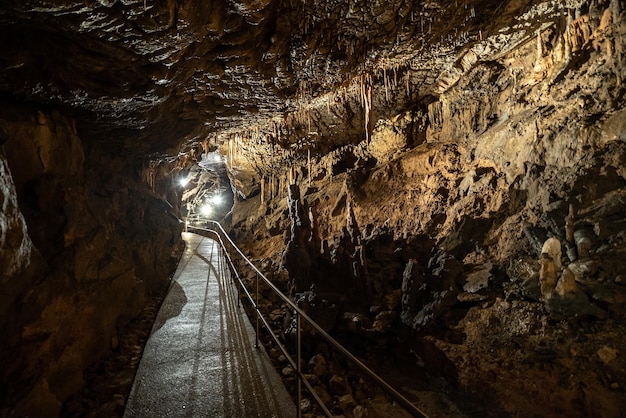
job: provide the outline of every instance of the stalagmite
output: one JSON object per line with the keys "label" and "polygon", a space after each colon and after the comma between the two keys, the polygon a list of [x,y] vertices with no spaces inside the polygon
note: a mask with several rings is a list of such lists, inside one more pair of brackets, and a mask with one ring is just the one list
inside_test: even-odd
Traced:
{"label": "stalagmite", "polygon": [[590,255],[590,251],[592,247],[591,239],[584,237],[576,241],[576,246],[578,254],[581,259],[588,258]]}
{"label": "stalagmite", "polygon": [[573,204],[569,204],[569,212],[565,219],[565,225],[566,239],[569,244],[574,244],[574,223],[576,214],[575,213],[575,209]]}
{"label": "stalagmite", "polygon": [[541,265],[539,273],[539,280],[542,295],[550,295],[554,289],[561,271],[561,245],[559,240],[555,238],[549,238],[544,244],[542,248],[540,260]]}
{"label": "stalagmite", "polygon": [[550,255],[546,253],[542,253],[540,260],[541,265],[539,273],[539,281],[542,295],[547,295],[551,293],[554,289],[557,281],[558,273],[555,261]]}
{"label": "stalagmite", "polygon": [[580,259],[584,259],[590,257],[591,253],[590,252],[592,248],[594,235],[592,231],[588,228],[583,228],[581,229],[577,229],[573,234],[573,240],[575,244],[575,248]]}
{"label": "stalagmite", "polygon": [[561,265],[561,244],[559,240],[555,238],[548,238],[543,245],[541,253],[546,254],[554,261],[556,268],[560,271],[562,266]]}
{"label": "stalagmite", "polygon": [[566,268],[561,275],[556,285],[555,289],[558,294],[563,297],[570,294],[574,294],[578,291],[578,287],[575,280],[575,276],[570,269]]}

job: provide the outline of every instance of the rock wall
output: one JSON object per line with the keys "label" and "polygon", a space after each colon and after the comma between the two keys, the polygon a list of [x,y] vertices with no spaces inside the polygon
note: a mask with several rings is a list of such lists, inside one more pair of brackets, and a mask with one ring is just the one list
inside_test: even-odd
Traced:
{"label": "rock wall", "polygon": [[84,386],[84,370],[102,359],[119,345],[118,335],[132,318],[137,316],[149,299],[166,291],[181,248],[181,227],[173,212],[172,206],[140,180],[141,162],[113,155],[82,141],[73,120],[54,110],[34,109],[13,103],[0,106],[2,191],[1,233],[2,287],[0,305],[1,358],[4,365],[0,374],[2,394],[1,416],[59,416],[64,402]]}
{"label": "rock wall", "polygon": [[[372,334],[386,337],[386,350],[402,344],[428,372],[445,378],[454,388],[486,400],[485,416],[618,416],[624,407],[623,358],[606,354],[626,343],[615,327],[626,318],[621,304],[626,296],[623,286],[626,177],[625,77],[626,17],[620,3],[614,2],[587,2],[563,12],[532,35],[502,49],[489,41],[459,53],[457,63],[433,90],[411,94],[410,88],[382,77],[361,80],[358,96],[339,99],[337,103],[305,109],[285,126],[239,134],[223,149],[235,175],[246,171],[247,199],[235,202],[232,233],[279,281],[289,277],[290,288],[297,300],[309,298],[307,286],[344,312],[325,324],[336,333],[347,332],[355,345],[371,343]],[[552,236],[564,247],[551,290],[539,291],[542,244]],[[566,222],[580,236],[568,238]],[[399,81],[410,72],[399,68]]]}

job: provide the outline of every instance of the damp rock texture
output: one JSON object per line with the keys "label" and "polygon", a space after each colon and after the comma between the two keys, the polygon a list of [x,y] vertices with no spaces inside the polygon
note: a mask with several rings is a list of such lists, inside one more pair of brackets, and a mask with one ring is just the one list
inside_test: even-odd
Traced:
{"label": "damp rock texture", "polygon": [[[4,323],[2,382],[12,382],[0,408],[12,414],[63,413],[63,404],[83,387],[82,371],[105,355],[110,341],[129,318],[138,315],[147,298],[163,289],[179,244],[181,202],[200,201],[200,178],[223,181],[198,169],[217,150],[234,194],[234,207],[224,220],[232,235],[278,285],[303,305],[334,335],[401,387],[409,387],[415,402],[434,415],[617,417],[626,409],[624,383],[626,239],[626,6],[619,0],[526,1],[316,0],[151,1],[5,0],[0,13],[0,79],[1,261],[9,267],[1,273],[0,311],[12,314]],[[329,361],[318,385],[334,415],[371,416],[385,406],[370,400],[368,384],[349,374],[324,347],[306,343],[308,359],[320,355]],[[289,339],[293,318],[268,295],[263,295],[273,322]],[[174,180],[191,172],[195,185],[184,192]]]}
{"label": "damp rock texture", "polygon": [[139,315],[148,300],[165,292],[180,249],[180,226],[169,204],[160,196],[140,185],[140,172],[127,161],[84,146],[73,121],[56,112],[32,111],[26,108],[5,110],[0,120],[3,132],[2,177],[2,245],[0,253],[2,260],[2,344],[0,355],[5,360],[0,379],[3,389],[1,412],[10,416],[43,416],[60,415],[65,402],[85,386],[83,371],[119,348],[119,337],[130,320]]}
{"label": "damp rock texture", "polygon": [[[311,139],[298,142],[278,124],[267,131],[241,132],[232,137],[232,146],[223,148],[237,169],[247,168],[265,188],[267,216],[247,219],[242,213],[233,222],[234,232],[252,253],[265,260],[283,252],[285,239],[273,231],[290,228],[285,204],[288,184],[299,184],[304,204],[315,212],[322,250],[315,266],[317,291],[355,320],[337,321],[333,329],[358,349],[377,335],[386,342],[386,352],[403,346],[413,354],[412,363],[485,401],[485,405],[459,406],[490,416],[619,416],[626,399],[619,383],[626,363],[618,358],[605,364],[595,353],[614,339],[624,344],[622,301],[626,298],[620,278],[623,270],[626,181],[626,146],[624,134],[624,53],[624,15],[618,2],[588,2],[559,10],[548,3],[515,16],[516,23],[452,53],[457,61],[427,86],[413,84],[417,76],[410,63],[382,68],[338,89],[339,101],[303,109],[289,126]],[[346,217],[360,228],[359,240],[348,240]],[[235,204],[235,209],[254,208],[253,198]],[[333,122],[345,128],[342,134],[327,131]],[[542,23],[530,30],[519,30],[529,21]],[[341,121],[347,108],[360,110]],[[272,230],[265,229],[268,217],[272,219]]]}

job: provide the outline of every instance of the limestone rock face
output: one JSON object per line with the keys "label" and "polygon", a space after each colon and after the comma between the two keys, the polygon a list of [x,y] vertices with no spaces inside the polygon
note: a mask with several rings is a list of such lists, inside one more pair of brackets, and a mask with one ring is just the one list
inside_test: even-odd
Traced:
{"label": "limestone rock face", "polygon": [[92,148],[85,149],[72,120],[59,113],[2,107],[0,118],[4,136],[0,169],[2,173],[2,245],[0,251],[3,266],[0,329],[3,341],[0,357],[6,359],[0,378],[4,389],[1,409],[11,414],[35,416],[59,414],[65,402],[84,386],[83,371],[110,352],[110,343],[130,320],[139,314],[149,298],[162,293],[167,287],[180,242],[180,226],[169,205],[140,181],[139,172],[132,163]]}
{"label": "limestone rock face", "polygon": [[[317,213],[319,239],[329,250],[321,253],[318,266],[332,265],[339,289],[335,298],[349,312],[367,312],[371,322],[383,311],[390,320],[367,334],[356,326],[345,330],[351,336],[394,335],[417,353],[424,340],[433,341],[440,355],[451,361],[449,375],[465,388],[490,387],[483,398],[499,398],[498,404],[514,415],[528,412],[523,405],[540,403],[542,414],[558,414],[549,395],[531,399],[527,382],[549,374],[534,365],[548,358],[589,359],[607,339],[625,340],[612,329],[612,318],[626,318],[617,300],[626,300],[622,289],[613,282],[623,271],[626,181],[626,146],[623,121],[626,101],[622,82],[626,65],[624,51],[626,44],[623,11],[615,1],[573,5],[557,17],[549,4],[528,8],[516,17],[520,29],[527,21],[544,22],[531,32],[510,30],[499,38],[486,36],[456,55],[456,64],[433,76],[433,80],[413,91],[415,72],[399,63],[392,81],[389,68],[381,67],[379,85],[364,77],[334,103],[309,109],[293,121],[291,135],[279,129],[264,142],[263,130],[238,137],[234,166],[253,167],[272,184],[272,197],[264,202],[274,225],[280,225],[292,171],[305,204]],[[262,247],[270,240],[278,254],[284,247],[281,237],[264,230],[262,223],[239,216],[232,226],[249,251],[260,258],[277,257]],[[619,394],[586,371],[565,365],[558,370],[577,376],[574,380],[596,383],[583,396],[610,400],[597,415],[611,417],[625,405]],[[588,321],[598,327],[591,340],[570,353],[556,334],[571,342]],[[361,231],[362,253],[347,241],[344,221],[349,215]],[[355,270],[365,272],[372,291],[363,297],[345,277],[354,277]],[[571,399],[569,383],[552,387],[564,398]],[[349,269],[336,262],[338,253],[352,261]],[[330,130],[330,120],[345,128],[345,135]],[[289,141],[302,147],[301,153],[280,145]],[[568,409],[568,415],[582,416],[596,412]],[[563,271],[562,256],[577,260]],[[255,207],[255,197],[235,208]],[[294,140],[310,131],[309,143]],[[515,383],[499,380],[502,372]],[[616,367],[602,371],[612,377]],[[362,110],[351,116],[346,108]],[[362,124],[361,136],[352,134]]]}
{"label": "limestone rock face", "polygon": [[3,289],[0,304],[2,316],[7,317],[8,310],[18,296],[24,292],[28,282],[35,279],[24,279],[35,272],[37,268],[41,269],[41,257],[31,241],[24,218],[19,208],[13,180],[4,153],[0,153],[0,200],[1,204],[0,219],[0,263],[3,267],[0,273],[0,283]]}

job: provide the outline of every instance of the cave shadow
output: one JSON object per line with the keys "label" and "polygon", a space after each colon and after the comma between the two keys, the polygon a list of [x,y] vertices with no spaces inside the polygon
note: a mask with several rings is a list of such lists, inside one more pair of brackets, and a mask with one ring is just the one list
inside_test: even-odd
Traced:
{"label": "cave shadow", "polygon": [[181,313],[182,309],[186,304],[188,300],[186,295],[181,285],[177,281],[173,281],[163,302],[153,326],[151,334],[155,333],[170,319],[176,317]]}

